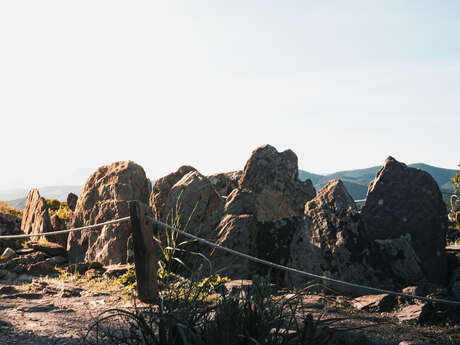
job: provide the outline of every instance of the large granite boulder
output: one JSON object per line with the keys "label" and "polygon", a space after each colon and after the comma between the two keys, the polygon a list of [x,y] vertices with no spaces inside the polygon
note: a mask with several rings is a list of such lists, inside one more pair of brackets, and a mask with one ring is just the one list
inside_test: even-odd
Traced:
{"label": "large granite boulder", "polygon": [[419,169],[407,167],[404,163],[400,163],[392,157],[388,157],[374,180],[369,186],[366,203],[362,211],[362,217],[367,227],[370,238],[375,240],[396,239],[409,233],[411,240],[411,244],[420,261],[421,267],[427,279],[432,283],[447,284],[447,269],[445,252],[447,224],[448,226],[447,210],[437,183],[430,174]]}
{"label": "large granite boulder", "polygon": [[[123,161],[101,167],[89,177],[80,195],[70,223],[71,228],[91,225],[129,216],[128,200],[137,200],[148,204],[151,186],[142,167],[131,161]],[[126,263],[127,241],[132,229],[129,222],[107,225],[100,229],[88,231],[70,233],[67,245],[68,255],[70,263],[85,262],[99,262],[105,265]]]}
{"label": "large granite boulder", "polygon": [[163,210],[160,212],[162,220],[184,229],[186,231],[205,238],[209,238],[215,234],[215,228],[219,223],[222,216],[222,212],[224,205],[224,200],[216,191],[212,183],[204,176],[197,171],[191,171],[182,177],[169,191]]}
{"label": "large granite boulder", "polygon": [[[378,272],[374,266],[370,245],[365,228],[353,199],[348,193],[341,180],[332,180],[322,188],[316,197],[305,205],[305,217],[302,221],[298,221],[289,247],[289,266],[320,275],[328,276],[341,280],[373,286],[384,284],[378,276]],[[288,274],[287,282],[295,286],[302,285],[309,279],[296,274]],[[348,290],[338,285],[333,287],[343,290]]]}
{"label": "large granite boulder", "polygon": [[242,175],[242,171],[232,171],[234,172],[222,173],[214,174],[207,177],[214,186],[219,195],[225,197],[229,195],[232,191],[238,187],[239,181]]}
{"label": "large granite boulder", "polygon": [[177,171],[170,174],[164,177],[158,179],[153,186],[152,191],[150,197],[150,205],[152,208],[154,214],[157,219],[164,219],[165,214],[162,213],[166,205],[166,201],[169,193],[171,189],[183,176],[192,171],[196,171],[194,167],[184,165],[180,167]]}
{"label": "large granite boulder", "polygon": [[294,152],[287,150],[280,154],[273,146],[266,145],[255,149],[245,166],[242,176],[239,181],[239,189],[246,189],[254,193],[255,201],[255,214],[258,221],[271,221],[288,217],[302,215],[304,210],[305,203],[313,198],[317,194],[310,179],[302,182],[298,178],[298,159]]}
{"label": "large granite boulder", "polygon": [[21,230],[26,234],[38,234],[53,231],[46,201],[43,197],[41,197],[37,189],[31,189],[28,194],[25,208],[23,214],[21,225]]}

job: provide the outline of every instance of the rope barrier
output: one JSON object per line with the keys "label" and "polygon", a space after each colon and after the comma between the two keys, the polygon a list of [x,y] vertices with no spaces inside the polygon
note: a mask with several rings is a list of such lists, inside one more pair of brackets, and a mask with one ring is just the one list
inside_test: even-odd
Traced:
{"label": "rope barrier", "polygon": [[386,290],[348,282],[339,280],[324,276],[322,276],[285,266],[281,265],[255,257],[249,255],[217,244],[180,230],[160,221],[148,216],[147,218],[154,222],[187,237],[220,250],[225,251],[234,255],[242,257],[249,260],[282,270],[306,276],[318,280],[327,281],[350,287],[362,289],[370,291],[408,298],[431,302],[460,306],[460,302],[442,299],[430,298],[422,296],[410,295],[394,291]]}
{"label": "rope barrier", "polygon": [[87,226],[76,228],[56,231],[44,233],[36,234],[14,235],[12,235],[0,236],[0,240],[5,239],[15,239],[26,238],[47,236],[61,234],[68,233],[76,231],[81,231],[88,230],[116,223],[120,223],[125,222],[130,220],[130,217],[126,217],[118,219],[109,221],[102,223]]}

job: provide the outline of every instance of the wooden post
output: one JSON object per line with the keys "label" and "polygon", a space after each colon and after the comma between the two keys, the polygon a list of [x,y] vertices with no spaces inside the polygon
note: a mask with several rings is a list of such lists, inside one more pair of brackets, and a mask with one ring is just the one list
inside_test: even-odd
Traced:
{"label": "wooden post", "polygon": [[135,201],[130,201],[129,205],[132,229],[134,253],[138,296],[141,302],[152,303],[158,300],[157,271],[157,256],[155,252],[153,236],[154,224],[147,216],[153,216],[149,207],[141,202]]}

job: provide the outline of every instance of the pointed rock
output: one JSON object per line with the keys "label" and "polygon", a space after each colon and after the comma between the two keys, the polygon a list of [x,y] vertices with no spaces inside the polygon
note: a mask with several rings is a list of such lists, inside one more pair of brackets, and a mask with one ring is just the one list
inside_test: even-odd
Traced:
{"label": "pointed rock", "polygon": [[52,227],[48,210],[45,199],[41,197],[37,189],[31,189],[28,194],[25,208],[23,214],[21,225],[21,229],[24,233],[29,234],[39,234],[48,232],[52,231]]}
{"label": "pointed rock", "polygon": [[423,271],[427,279],[434,283],[443,284],[447,283],[447,273],[446,256],[444,250],[446,244],[447,218],[447,210],[437,183],[430,174],[419,169],[407,167],[404,163],[400,163],[392,157],[388,157],[374,180],[369,186],[366,203],[362,211],[362,217],[366,225],[371,238],[377,240],[395,239],[410,233],[412,245],[418,257]]}
{"label": "pointed rock", "polygon": [[302,215],[305,203],[313,198],[317,194],[310,179],[302,183],[298,178],[298,159],[294,152],[287,150],[280,154],[273,146],[266,145],[255,149],[246,164],[241,178],[239,182],[239,189],[246,189],[254,193],[255,201],[256,217],[258,221],[272,221],[283,218]]}

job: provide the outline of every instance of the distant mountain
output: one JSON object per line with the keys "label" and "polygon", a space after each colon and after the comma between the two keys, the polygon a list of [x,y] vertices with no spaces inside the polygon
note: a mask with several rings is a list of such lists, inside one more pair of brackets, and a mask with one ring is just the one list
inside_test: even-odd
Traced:
{"label": "distant mountain", "polygon": [[[50,199],[57,199],[61,201],[66,201],[67,195],[71,192],[77,195],[79,195],[83,187],[84,186],[70,185],[66,185],[62,186],[52,186],[42,187],[38,188],[41,196]],[[10,205],[19,209],[23,209],[25,206],[25,201],[27,196],[28,190],[24,189],[13,189],[9,190],[0,190],[0,200],[7,201]]]}
{"label": "distant mountain", "polygon": [[[370,168],[341,171],[326,175],[320,175],[301,170],[299,170],[299,179],[303,181],[310,178],[317,191],[333,179],[340,179],[344,182],[345,186],[352,197],[356,200],[361,200],[366,198],[367,191],[369,183],[374,179],[381,166],[375,166]],[[451,178],[457,174],[458,170],[440,168],[421,163],[407,165],[410,167],[418,168],[431,174],[442,191],[452,191],[453,188],[450,182]]]}

